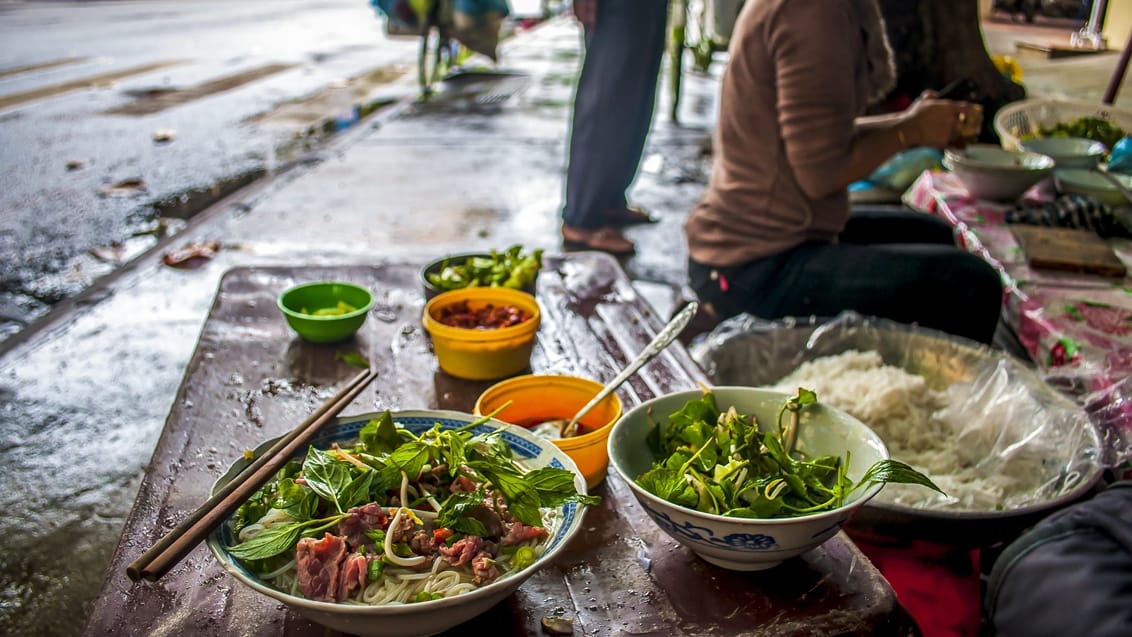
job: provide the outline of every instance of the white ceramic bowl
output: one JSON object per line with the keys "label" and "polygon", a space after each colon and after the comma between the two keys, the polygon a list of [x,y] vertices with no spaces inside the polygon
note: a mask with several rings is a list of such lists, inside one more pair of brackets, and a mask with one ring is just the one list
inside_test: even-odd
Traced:
{"label": "white ceramic bowl", "polygon": [[[1111,207],[1131,205],[1127,198],[1110,182],[1102,175],[1092,170],[1077,168],[1074,169],[1057,169],[1054,174],[1056,189],[1063,194],[1079,194],[1094,198]],[[1132,191],[1132,176],[1114,173],[1108,173],[1127,188]]]}
{"label": "white ceramic bowl", "polygon": [[[234,542],[227,523],[208,537],[207,545],[215,557],[230,574],[247,586],[282,603],[314,622],[345,633],[366,636],[404,636],[431,635],[447,630],[484,612],[510,595],[529,577],[558,554],[581,527],[584,507],[574,504],[561,506],[563,522],[550,542],[546,551],[531,567],[470,592],[436,600],[401,605],[367,606],[313,601],[284,593],[265,584],[225,551]],[[548,466],[568,469],[576,474],[574,482],[579,493],[586,493],[585,481],[570,458],[548,440],[540,438],[519,427],[493,420],[474,429],[476,433],[502,428],[502,439],[510,446],[516,459],[533,469]],[[399,426],[419,434],[438,422],[444,430],[463,426],[479,418],[462,412],[424,410],[393,412],[393,419]],[[356,440],[360,429],[371,419],[382,414],[365,414],[338,419],[334,424],[327,425],[312,443],[317,448],[328,448],[333,442],[343,443]],[[214,492],[229,481],[248,463],[241,459],[214,485]],[[256,451],[261,452],[271,446],[274,440],[262,444]]]}
{"label": "white ceramic bowl", "polygon": [[[744,571],[765,570],[817,547],[835,535],[858,508],[880,491],[880,483],[863,487],[852,494],[844,505],[836,509],[792,518],[748,519],[709,514],[665,501],[636,484],[635,479],[650,469],[655,459],[647,438],[658,422],[662,428],[671,414],[679,410],[689,401],[703,397],[702,390],[691,390],[658,397],[638,405],[615,423],[609,439],[610,465],[630,487],[642,507],[666,533],[708,562],[727,569]],[[878,436],[860,421],[843,412],[819,404],[805,407],[796,447],[813,455],[831,454],[843,457],[847,451],[852,455],[848,474],[855,484],[872,464],[889,456],[885,446]],[[786,394],[750,387],[716,387],[712,389],[719,410],[724,411],[733,406],[742,414],[754,415],[762,428],[777,426],[777,412],[787,398]]]}
{"label": "white ceramic bowl", "polygon": [[943,165],[961,181],[971,196],[990,201],[1014,201],[1030,188],[1050,175],[1054,171],[1055,161],[1050,157],[1039,153],[1005,150],[993,145],[973,145],[961,150],[947,150],[944,155]]}
{"label": "white ceramic bowl", "polygon": [[1055,160],[1055,169],[1082,168],[1091,168],[1097,166],[1109,151],[1103,143],[1086,138],[1066,137],[1040,137],[1022,141],[1018,146],[1023,151],[1047,155]]}

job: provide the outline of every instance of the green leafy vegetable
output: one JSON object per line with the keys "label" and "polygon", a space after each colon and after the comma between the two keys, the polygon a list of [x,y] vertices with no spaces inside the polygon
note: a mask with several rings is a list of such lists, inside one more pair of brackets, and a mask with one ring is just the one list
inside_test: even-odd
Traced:
{"label": "green leafy vegetable", "polygon": [[638,476],[635,481],[643,488],[666,501],[712,514],[748,518],[773,518],[790,517],[840,507],[851,493],[865,485],[888,482],[918,484],[943,493],[930,479],[906,464],[892,459],[879,461],[868,469],[856,485],[848,477],[849,454],[843,459],[831,455],[809,458],[793,449],[803,409],[818,402],[816,393],[800,387],[797,394],[787,399],[778,412],[776,426],[763,431],[753,417],[738,413],[733,407],[724,413],[720,411],[711,392],[688,402],[670,416],[666,425],[653,430],[650,440],[656,458],[651,469]]}
{"label": "green leafy vegetable", "polygon": [[304,532],[318,532],[335,525],[345,516],[339,515],[328,518],[282,525],[262,531],[250,539],[228,549],[229,554],[243,560],[260,560],[278,555],[294,547]]}
{"label": "green leafy vegetable", "polygon": [[487,257],[481,256],[469,257],[461,263],[444,262],[439,272],[429,272],[426,276],[431,284],[440,290],[452,290],[470,287],[502,287],[521,289],[533,282],[541,268],[543,251],[539,249],[534,250],[528,254],[524,254],[521,245],[515,245],[502,252],[493,249]]}
{"label": "green leafy vegetable", "polygon": [[359,354],[355,353],[350,353],[336,352],[335,357],[350,365],[361,368],[366,369],[370,367],[369,361]]}

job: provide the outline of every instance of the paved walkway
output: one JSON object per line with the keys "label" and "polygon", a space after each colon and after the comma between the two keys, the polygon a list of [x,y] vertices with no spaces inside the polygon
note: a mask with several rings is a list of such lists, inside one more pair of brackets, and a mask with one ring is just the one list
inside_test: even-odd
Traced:
{"label": "paved walkway", "polygon": [[[487,85],[473,81],[457,82],[443,99],[425,105],[402,104],[348,131],[320,156],[254,186],[197,217],[188,230],[63,307],[45,323],[0,350],[0,506],[7,512],[0,520],[4,604],[0,604],[0,632],[12,634],[71,634],[81,626],[80,608],[94,594],[178,386],[222,274],[236,266],[425,261],[447,253],[512,245],[559,251],[558,228],[570,104],[579,62],[579,31],[570,19],[558,19],[504,43],[501,65],[527,75]],[[642,249],[624,265],[640,290],[662,315],[670,310],[684,277],[685,250],[679,226],[705,184],[707,165],[700,148],[712,125],[720,63],[710,77],[687,73],[679,127],[667,121],[668,105],[662,102],[633,199],[661,216],[660,224],[628,230]],[[1107,82],[1116,54],[1055,63],[1022,62],[1029,81],[1044,87],[1067,81],[1084,83],[1099,96]],[[209,240],[221,244],[218,254],[195,270],[176,269],[161,264],[163,251]],[[1008,29],[993,40],[1000,47],[1012,37]],[[212,453],[223,453],[229,446],[219,439]]]}

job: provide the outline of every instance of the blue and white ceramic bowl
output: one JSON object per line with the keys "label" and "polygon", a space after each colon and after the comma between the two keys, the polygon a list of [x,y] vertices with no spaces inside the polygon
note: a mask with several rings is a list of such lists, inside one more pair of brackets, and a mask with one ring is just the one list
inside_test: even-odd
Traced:
{"label": "blue and white ceramic bowl", "polygon": [[[666,395],[644,402],[628,412],[613,426],[608,443],[611,468],[629,485],[640,504],[660,528],[708,562],[732,570],[750,571],[768,569],[819,546],[836,534],[858,508],[880,491],[882,485],[876,484],[857,490],[844,505],[837,509],[798,517],[775,519],[743,519],[705,513],[663,500],[636,484],[635,478],[649,470],[655,460],[647,439],[654,427],[666,425],[668,415],[678,411],[689,401],[704,396],[700,389]],[[852,455],[848,476],[856,483],[871,465],[890,456],[882,440],[866,425],[844,412],[819,404],[804,409],[798,435],[797,448],[814,456],[829,454],[844,457],[847,451]],[[778,410],[789,396],[778,392],[750,387],[716,387],[712,389],[720,411],[726,411],[733,405],[740,414],[754,415],[762,428],[776,426]]]}
{"label": "blue and white ceramic bowl", "polygon": [[[234,577],[251,588],[283,603],[298,613],[319,624],[349,634],[365,636],[391,636],[430,635],[445,631],[486,611],[515,591],[525,580],[555,557],[581,528],[584,507],[570,502],[560,508],[563,521],[544,553],[531,567],[473,591],[448,598],[402,605],[366,606],[313,601],[281,592],[262,582],[226,551],[227,547],[235,543],[228,525],[223,525],[207,538],[207,545],[220,564]],[[585,481],[570,458],[549,440],[538,437],[524,429],[495,420],[472,429],[476,434],[502,428],[501,436],[512,449],[515,459],[531,469],[548,466],[567,469],[575,473],[575,485],[579,493],[586,494]],[[455,411],[423,410],[392,412],[396,425],[418,434],[438,423],[445,429],[459,428],[480,418],[473,415]],[[329,448],[332,443],[346,443],[355,441],[361,428],[371,419],[381,417],[380,412],[340,418],[332,424],[328,424],[311,443],[317,448]],[[241,458],[213,486],[214,493],[249,463]],[[257,456],[274,444],[274,438],[256,448]]]}

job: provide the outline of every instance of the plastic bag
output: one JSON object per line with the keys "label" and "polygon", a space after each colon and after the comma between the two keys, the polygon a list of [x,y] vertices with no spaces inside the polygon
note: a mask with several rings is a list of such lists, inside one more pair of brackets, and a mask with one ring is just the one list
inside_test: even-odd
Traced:
{"label": "plastic bag", "polygon": [[455,0],[453,5],[452,24],[452,36],[467,48],[488,57],[494,61],[497,61],[497,50],[503,18],[511,14],[506,0]]}
{"label": "plastic bag", "polygon": [[899,192],[906,191],[925,170],[934,170],[942,168],[942,153],[936,149],[928,148],[912,148],[893,156],[873,172],[869,177],[867,181],[879,187]]}
{"label": "plastic bag", "polygon": [[1107,165],[1107,170],[1111,172],[1129,175],[1132,174],[1132,137],[1125,137],[1120,140],[1112,147]]}
{"label": "plastic bag", "polygon": [[420,36],[424,21],[429,9],[429,0],[370,0],[370,3],[378,13],[386,18],[386,31],[391,35],[407,35]]}
{"label": "plastic bag", "polygon": [[[914,436],[918,458],[931,458],[930,463],[951,462],[945,469],[925,472],[953,495],[946,497],[921,489],[900,489],[890,484],[877,496],[878,502],[931,511],[1001,514],[1083,492],[1099,479],[1103,466],[1102,438],[1084,411],[1013,356],[968,340],[931,330],[847,312],[831,320],[785,319],[771,322],[748,315],[735,316],[694,340],[688,351],[716,385],[773,386],[803,363],[852,351],[878,353],[884,364],[923,378],[931,391],[945,393],[949,400],[928,419],[930,436]],[[892,400],[891,386],[869,386],[860,395],[869,394],[870,408],[891,399],[897,410],[911,410],[912,400]],[[854,414],[868,424],[874,417]]]}

